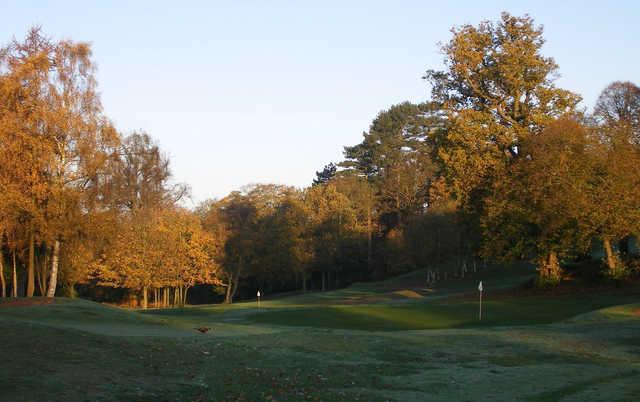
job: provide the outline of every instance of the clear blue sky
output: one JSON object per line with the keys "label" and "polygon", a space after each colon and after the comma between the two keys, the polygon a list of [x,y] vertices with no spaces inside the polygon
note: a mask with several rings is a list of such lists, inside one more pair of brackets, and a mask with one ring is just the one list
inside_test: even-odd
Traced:
{"label": "clear blue sky", "polygon": [[160,1],[84,1],[0,1],[0,40],[5,43],[13,36],[22,37],[30,26],[38,23],[54,39],[68,38],[91,42],[98,69],[97,76],[105,110],[121,131],[147,130],[171,156],[175,180],[191,184],[195,202],[223,195],[250,182],[273,182],[306,187],[323,164],[341,159],[343,146],[357,143],[376,113],[396,102],[427,100],[429,89],[420,78],[425,70],[443,66],[437,43],[449,40],[451,26],[498,18],[502,10],[518,15],[528,13],[545,26],[546,55],[554,57],[560,66],[559,85],[584,95],[584,106],[590,108],[601,89],[614,80],[630,80],[640,84],[640,23],[640,1],[475,1],[439,2],[421,1],[228,1],[224,2]]}

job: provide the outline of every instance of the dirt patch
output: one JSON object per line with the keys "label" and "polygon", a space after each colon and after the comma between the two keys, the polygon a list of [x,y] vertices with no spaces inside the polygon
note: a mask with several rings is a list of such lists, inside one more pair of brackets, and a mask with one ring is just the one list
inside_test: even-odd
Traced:
{"label": "dirt patch", "polygon": [[393,295],[396,295],[402,297],[414,299],[419,299],[424,297],[423,295],[413,290],[409,289],[404,289],[406,290],[401,290],[393,292]]}
{"label": "dirt patch", "polygon": [[640,317],[640,308],[636,308],[632,310],[632,314],[637,317]]}
{"label": "dirt patch", "polygon": [[415,299],[419,299],[425,297],[416,291],[408,289],[404,289],[379,295],[371,295],[361,296],[356,298],[352,298],[340,300],[341,304],[349,305],[370,304],[381,303],[398,300]]}
{"label": "dirt patch", "polygon": [[55,303],[53,298],[30,298],[28,299],[9,299],[0,301],[0,308],[7,307],[21,307],[39,305],[47,305]]}
{"label": "dirt patch", "polygon": [[385,296],[365,296],[363,297],[340,300],[340,304],[351,305],[367,304],[376,303],[386,302],[393,299],[387,295]]}

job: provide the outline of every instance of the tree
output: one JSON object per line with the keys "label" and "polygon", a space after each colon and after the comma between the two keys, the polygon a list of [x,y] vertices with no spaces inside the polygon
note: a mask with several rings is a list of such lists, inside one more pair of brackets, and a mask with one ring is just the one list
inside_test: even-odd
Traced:
{"label": "tree", "polygon": [[626,274],[626,269],[613,245],[618,241],[639,231],[640,213],[640,198],[636,190],[640,184],[640,174],[637,169],[640,159],[640,89],[632,83],[617,81],[606,87],[599,96],[593,114],[594,125],[593,130],[599,141],[594,150],[596,165],[593,185],[589,191],[590,204],[585,222],[585,228],[602,240],[606,257],[607,275],[614,278],[620,278]]}
{"label": "tree", "polygon": [[[4,190],[5,218],[5,228],[10,227],[17,231],[19,225],[25,228],[28,243],[27,296],[32,296],[34,289],[34,262],[35,232],[42,223],[42,211],[48,192],[46,172],[47,168],[47,159],[51,152],[49,145],[41,137],[41,130],[37,129],[41,123],[45,99],[41,97],[39,88],[42,80],[37,74],[45,62],[36,48],[41,40],[38,31],[34,29],[30,33],[25,43],[21,44],[16,41],[0,50],[0,103],[4,106],[0,111],[0,137],[2,141],[0,150],[3,162],[0,174]],[[35,49],[30,53],[26,46],[31,46]]]}
{"label": "tree", "polygon": [[279,282],[280,286],[285,286],[288,280],[294,278],[301,283],[303,291],[307,289],[313,253],[311,241],[311,228],[309,224],[309,212],[303,203],[302,196],[299,192],[293,192],[281,200],[273,212],[260,220],[259,231],[260,237],[256,245],[257,253],[257,259],[259,268],[255,273],[260,288],[264,289],[267,283]]}
{"label": "tree", "polygon": [[630,82],[625,82],[617,81],[612,83],[603,90],[598,99],[593,113],[596,121],[601,129],[618,131],[618,135],[625,135],[630,143],[640,146],[640,88]]}
{"label": "tree", "polygon": [[379,213],[373,186],[369,179],[355,170],[346,170],[341,172],[332,182],[338,191],[349,199],[356,216],[356,223],[355,234],[362,232],[366,232],[366,267],[365,276],[373,271],[374,256],[373,251],[374,234],[379,231],[378,219]]}
{"label": "tree", "polygon": [[160,148],[147,133],[138,133],[134,132],[123,139],[119,152],[120,157],[114,161],[112,169],[114,168],[113,179],[110,184],[114,197],[115,207],[124,208],[134,213],[140,210],[174,204],[188,194],[188,187],[183,184],[170,185],[171,173],[169,158],[163,154]]}
{"label": "tree", "polygon": [[163,252],[166,247],[165,238],[159,230],[159,210],[145,210],[144,213],[128,216],[122,220],[117,232],[117,236],[106,262],[101,266],[97,276],[99,280],[98,284],[103,286],[122,287],[141,292],[142,298],[142,307],[146,308],[148,304],[148,290],[153,284],[154,277],[158,275],[158,271],[163,264]]}
{"label": "tree", "polygon": [[323,184],[331,180],[336,174],[337,170],[337,166],[332,162],[324,166],[323,170],[316,172],[316,177],[313,181],[312,185],[316,185]]}
{"label": "tree", "polygon": [[521,141],[521,152],[525,156],[509,167],[509,181],[495,181],[491,196],[487,197],[486,212],[482,219],[484,238],[484,251],[486,255],[509,260],[532,257],[538,264],[538,283],[543,286],[554,286],[560,282],[562,273],[560,265],[560,259],[585,251],[592,235],[581,226],[589,206],[588,192],[592,184],[593,168],[592,145],[586,129],[573,118],[565,117],[549,124],[541,133]]}
{"label": "tree", "polygon": [[167,208],[160,213],[158,230],[162,242],[156,245],[161,251],[161,263],[152,280],[154,288],[161,288],[165,286],[173,286],[177,292],[178,304],[183,305],[187,302],[189,288],[190,289],[197,284],[208,284],[217,285],[222,284],[217,275],[219,268],[214,259],[217,250],[212,238],[203,230],[199,218],[189,211],[179,208],[171,209]]}
{"label": "tree", "polygon": [[232,303],[237,292],[242,278],[247,275],[249,266],[255,256],[255,245],[257,238],[257,209],[248,196],[239,192],[232,192],[230,195],[219,201],[212,204],[206,214],[204,221],[204,226],[223,246],[224,251],[218,261],[221,266],[221,275],[222,279],[221,286],[225,288],[225,303]]}
{"label": "tree", "polygon": [[445,167],[445,172],[463,206],[473,210],[479,208],[493,180],[499,180],[509,163],[518,157],[522,141],[539,132],[554,119],[573,111],[581,97],[568,91],[555,87],[554,81],[558,67],[552,58],[545,57],[540,53],[544,42],[542,27],[535,27],[532,17],[517,17],[504,13],[498,22],[484,21],[477,26],[467,25],[452,29],[453,38],[441,48],[445,56],[446,71],[428,71],[425,77],[431,85],[433,99],[443,104],[447,119],[447,129],[439,140],[438,156]]}
{"label": "tree", "polygon": [[[18,144],[18,155],[26,162],[23,170],[30,171],[37,181],[30,183],[27,200],[34,208],[23,208],[29,220],[29,246],[27,295],[33,295],[35,230],[39,229],[41,237],[53,246],[53,252],[49,286],[46,296],[53,297],[56,289],[61,244],[72,224],[66,220],[72,210],[79,210],[80,193],[105,160],[101,144],[117,140],[111,127],[102,114],[99,98],[95,90],[94,69],[90,58],[91,52],[88,44],[69,41],[54,42],[43,36],[38,28],[33,28],[23,42],[14,41],[0,51],[0,65],[6,66],[6,73],[2,77],[3,98],[9,100],[3,120]],[[38,211],[43,217],[39,223],[37,214],[33,211]]]}
{"label": "tree", "polygon": [[367,133],[363,134],[363,142],[354,146],[344,148],[345,160],[341,165],[347,169],[356,171],[368,178],[375,187],[378,200],[384,212],[388,214],[388,229],[401,225],[403,215],[410,216],[423,208],[426,197],[427,184],[434,172],[434,167],[431,161],[431,135],[442,127],[442,123],[437,105],[429,103],[415,105],[408,102],[404,102],[379,113]]}
{"label": "tree", "polygon": [[313,270],[321,273],[321,290],[326,290],[330,285],[330,276],[332,272],[334,276],[344,269],[345,261],[344,247],[345,241],[353,230],[356,222],[355,212],[349,199],[338,191],[335,185],[330,182],[324,185],[308,188],[304,196],[304,202],[309,213],[309,222],[312,228],[313,254]]}

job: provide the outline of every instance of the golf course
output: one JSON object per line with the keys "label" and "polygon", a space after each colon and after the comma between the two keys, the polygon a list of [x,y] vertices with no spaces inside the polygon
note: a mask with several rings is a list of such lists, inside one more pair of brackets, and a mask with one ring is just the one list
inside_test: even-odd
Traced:
{"label": "golf course", "polygon": [[0,30],[0,402],[129,401],[133,402],[278,401],[535,401],[640,402],[640,53],[638,49],[640,2],[465,2],[141,2],[7,2]]}
{"label": "golf course", "polygon": [[[1,400],[129,400],[133,401],[268,400],[422,401],[426,400],[511,401],[628,401],[640,399],[640,290],[633,287],[557,292],[527,291],[523,286],[536,272],[526,264],[489,268],[462,279],[452,279],[428,288],[420,284],[423,271],[378,282],[358,283],[345,289],[328,292],[308,292],[270,298],[266,294],[259,309],[255,300],[226,305],[205,305],[168,309],[131,310],[113,307],[79,299],[55,298],[17,299],[0,304],[1,347],[0,384]],[[478,282],[482,279],[484,288],[483,319],[478,321]]]}

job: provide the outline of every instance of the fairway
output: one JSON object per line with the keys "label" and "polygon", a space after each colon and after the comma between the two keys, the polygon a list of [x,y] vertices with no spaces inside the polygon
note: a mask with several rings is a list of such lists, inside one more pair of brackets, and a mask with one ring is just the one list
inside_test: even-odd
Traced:
{"label": "fairway", "polygon": [[[491,269],[464,280],[446,281],[436,288],[406,287],[417,281],[400,277],[383,282],[360,284],[333,292],[317,292],[266,300],[259,311],[254,302],[174,309],[139,311],[124,310],[77,299],[56,299],[55,303],[12,306],[8,302],[0,306],[0,329],[4,335],[0,350],[4,364],[0,366],[1,400],[156,400],[179,401],[206,400],[399,400],[523,400],[527,401],[584,400],[637,400],[640,396],[640,298],[636,288],[582,295],[509,297],[509,286],[518,286],[532,273],[529,267],[518,269]],[[477,303],[470,298],[478,279],[483,279],[488,294],[484,321],[477,322]],[[491,279],[499,275],[502,280],[493,289]]]}

